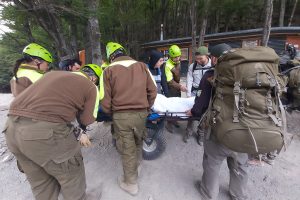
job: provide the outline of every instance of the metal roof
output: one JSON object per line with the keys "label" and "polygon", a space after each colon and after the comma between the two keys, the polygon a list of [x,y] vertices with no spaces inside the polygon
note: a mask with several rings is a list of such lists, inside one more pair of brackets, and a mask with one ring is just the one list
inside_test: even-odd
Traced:
{"label": "metal roof", "polygon": [[[238,31],[226,32],[210,34],[205,35],[204,39],[206,43],[207,42],[208,42],[220,39],[229,39],[234,38],[235,40],[238,36],[238,38],[249,37],[254,37],[261,36],[263,29],[264,28],[259,28],[255,29],[243,30]],[[156,47],[163,46],[171,44],[187,44],[191,43],[191,37],[182,37],[184,38],[179,38],[162,40],[154,41],[142,44],[141,46],[144,47]],[[272,27],[271,30],[271,35],[278,35],[295,34],[299,34],[300,36],[300,27]],[[200,37],[198,36],[195,38],[197,39]]]}

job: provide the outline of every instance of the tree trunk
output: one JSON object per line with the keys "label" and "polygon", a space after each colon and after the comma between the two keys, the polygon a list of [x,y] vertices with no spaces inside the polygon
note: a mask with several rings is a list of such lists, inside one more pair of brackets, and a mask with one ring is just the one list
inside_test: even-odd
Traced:
{"label": "tree trunk", "polygon": [[27,34],[28,40],[30,43],[35,42],[35,40],[32,34],[28,18],[26,18],[24,22],[24,32]]}
{"label": "tree trunk", "polygon": [[286,0],[281,0],[280,13],[279,21],[279,25],[280,27],[284,26],[284,20],[285,12]]}
{"label": "tree trunk", "polygon": [[70,29],[70,43],[72,50],[76,56],[76,58],[78,57],[78,53],[77,38],[77,34],[76,36],[77,30],[77,26],[76,24],[72,22],[69,29]]}
{"label": "tree trunk", "polygon": [[289,21],[288,26],[292,26],[291,25],[294,15],[297,5],[298,0],[295,0],[292,12],[291,11],[291,15]]}
{"label": "tree trunk", "polygon": [[24,8],[31,11],[31,12],[35,17],[39,24],[49,35],[54,41],[58,54],[59,57],[73,57],[74,53],[69,43],[64,35],[61,22],[60,23],[59,17],[56,12],[53,5],[49,2],[48,4],[41,4],[40,5],[38,1],[31,1],[27,0],[27,1],[14,0],[14,2],[18,7],[23,8]]}
{"label": "tree trunk", "polygon": [[202,18],[201,31],[200,29],[199,40],[198,45],[199,47],[203,45],[204,43],[204,38],[206,30],[207,23],[208,13],[209,6],[210,2],[210,0],[206,0],[204,3],[204,14]]}
{"label": "tree trunk", "polygon": [[169,4],[168,0],[161,0],[161,24],[165,25],[164,26],[163,33],[165,39],[166,39],[165,36],[168,34],[166,34],[168,31],[169,26],[168,25],[166,22],[167,22],[166,18],[168,17],[166,17],[168,14],[168,2]]}
{"label": "tree trunk", "polygon": [[196,0],[190,0],[190,12],[191,28],[192,45],[192,62],[194,62],[194,57],[196,50],[196,11],[195,13],[196,5]]}
{"label": "tree trunk", "polygon": [[101,55],[100,35],[100,32],[98,19],[96,15],[99,2],[98,0],[88,0],[87,3],[88,10],[90,14],[87,21],[87,28],[88,36],[90,47],[91,59],[91,63],[99,65],[101,65],[102,56]]}
{"label": "tree trunk", "polygon": [[219,28],[220,16],[219,12],[216,12],[215,21],[214,33],[218,33],[219,32]]}
{"label": "tree trunk", "polygon": [[265,0],[265,21],[263,31],[262,42],[262,46],[267,46],[268,44],[270,32],[272,19],[273,7],[273,0]]}

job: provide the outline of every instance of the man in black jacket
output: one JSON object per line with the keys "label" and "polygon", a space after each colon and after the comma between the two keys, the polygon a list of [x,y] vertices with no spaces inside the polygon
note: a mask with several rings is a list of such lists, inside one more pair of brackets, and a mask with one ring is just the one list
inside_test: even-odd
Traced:
{"label": "man in black jacket", "polygon": [[160,52],[156,50],[152,50],[150,56],[148,66],[151,73],[156,82],[157,88],[157,93],[160,94],[164,94],[164,95],[168,93],[168,88],[165,73],[162,73],[162,70],[166,70],[164,68],[163,62],[164,64],[163,56],[164,55]]}
{"label": "man in black jacket", "polygon": [[[222,162],[226,159],[230,173],[229,192],[231,199],[237,200],[241,200],[246,199],[245,191],[247,186],[248,173],[247,172],[247,166],[248,154],[242,153],[234,152],[218,142],[213,132],[204,141],[203,170],[202,180],[199,186],[197,186],[203,199],[208,200],[217,199],[219,191],[219,175],[220,169]],[[202,91],[200,95],[196,97],[194,107],[189,111],[186,113],[193,116],[201,117],[206,111],[209,105],[212,93],[212,88],[211,81],[213,80],[214,72],[213,70],[208,70],[204,75],[200,83],[200,87]],[[232,48],[226,44],[220,44],[215,46],[211,50],[212,60],[212,64],[216,64],[217,59],[229,51]]]}

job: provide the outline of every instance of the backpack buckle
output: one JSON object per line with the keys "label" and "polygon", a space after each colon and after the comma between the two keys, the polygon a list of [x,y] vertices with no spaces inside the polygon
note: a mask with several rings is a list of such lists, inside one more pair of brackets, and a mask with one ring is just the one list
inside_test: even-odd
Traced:
{"label": "backpack buckle", "polygon": [[241,82],[237,81],[234,83],[234,87],[233,91],[234,95],[234,100],[233,115],[233,121],[234,123],[238,123],[239,122],[239,118],[238,120],[239,117],[238,114],[239,116],[239,102],[240,98],[239,100],[240,96],[239,98],[240,92],[240,83]]}

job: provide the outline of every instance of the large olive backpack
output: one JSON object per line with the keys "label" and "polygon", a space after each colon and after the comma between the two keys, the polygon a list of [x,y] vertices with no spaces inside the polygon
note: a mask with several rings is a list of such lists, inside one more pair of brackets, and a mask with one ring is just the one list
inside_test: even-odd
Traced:
{"label": "large olive backpack", "polygon": [[215,68],[215,73],[213,93],[209,108],[207,114],[210,126],[211,134],[214,134],[219,142],[234,151],[243,153],[256,154],[271,152],[276,150],[280,151],[284,144],[284,139],[286,126],[285,111],[279,97],[281,90],[279,73],[278,68],[279,58],[273,49],[266,47],[255,47],[253,48],[247,48],[233,49],[218,59],[218,63]]}
{"label": "large olive backpack", "polygon": [[293,98],[292,107],[300,107],[300,65],[298,62],[298,65],[290,69],[288,74],[289,80],[288,84],[291,92],[291,94]]}

